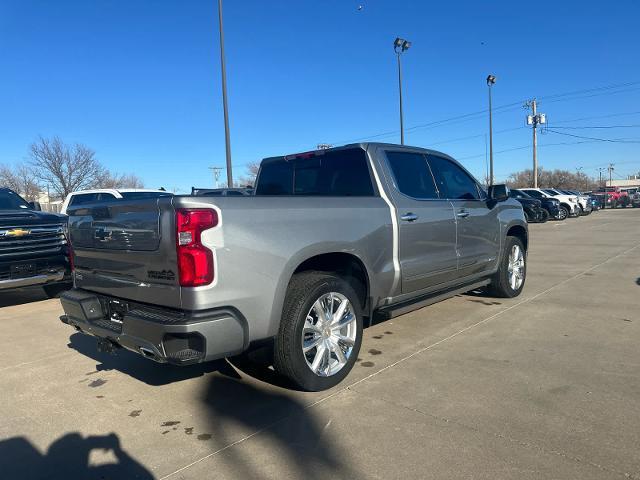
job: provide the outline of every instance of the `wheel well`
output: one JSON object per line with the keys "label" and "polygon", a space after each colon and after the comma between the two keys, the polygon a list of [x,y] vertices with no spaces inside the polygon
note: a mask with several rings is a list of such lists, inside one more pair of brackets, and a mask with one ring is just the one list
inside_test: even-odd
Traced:
{"label": "wheel well", "polygon": [[507,236],[512,236],[517,238],[521,240],[526,251],[528,248],[528,237],[527,230],[523,227],[519,225],[515,225],[510,228],[507,233]]}
{"label": "wheel well", "polygon": [[564,207],[568,210],[569,213],[571,213],[571,209],[572,210],[570,205],[566,203],[562,202],[564,203],[559,204]]}
{"label": "wheel well", "polygon": [[368,316],[369,279],[367,273],[366,268],[360,259],[351,254],[337,252],[318,255],[310,258],[306,260],[295,269],[294,274],[306,271],[320,271],[336,273],[350,284],[358,296],[365,316]]}

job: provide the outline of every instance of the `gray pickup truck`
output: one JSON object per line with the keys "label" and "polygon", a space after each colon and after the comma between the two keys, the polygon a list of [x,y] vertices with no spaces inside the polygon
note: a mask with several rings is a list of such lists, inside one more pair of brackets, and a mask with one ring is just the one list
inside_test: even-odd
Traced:
{"label": "gray pickup truck", "polygon": [[253,196],[219,197],[184,196],[83,205],[69,210],[69,231],[74,254],[75,288],[62,296],[63,322],[97,338],[100,348],[124,347],[158,362],[184,365],[232,356],[271,343],[274,368],[304,390],[321,390],[337,385],[353,367],[361,345],[363,327],[466,291],[484,287],[494,296],[513,297],[520,293],[525,281],[528,238],[527,224],[520,204],[509,196],[505,186],[490,187],[488,194],[460,164],[441,152],[396,145],[367,143],[266,159],[262,161]]}

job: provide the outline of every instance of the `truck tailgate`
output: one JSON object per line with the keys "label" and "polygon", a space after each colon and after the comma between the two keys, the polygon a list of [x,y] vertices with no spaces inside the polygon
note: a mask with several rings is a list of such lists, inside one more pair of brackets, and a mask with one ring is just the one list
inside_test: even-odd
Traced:
{"label": "truck tailgate", "polygon": [[69,209],[69,233],[74,252],[76,287],[142,302],[177,308],[181,306],[177,272],[177,260],[175,244],[175,214],[169,197],[152,199],[122,200],[106,203],[84,205]]}

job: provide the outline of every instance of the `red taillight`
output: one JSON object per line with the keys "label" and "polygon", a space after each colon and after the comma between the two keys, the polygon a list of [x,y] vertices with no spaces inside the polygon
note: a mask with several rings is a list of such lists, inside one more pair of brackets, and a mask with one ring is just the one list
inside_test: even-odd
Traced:
{"label": "red taillight", "polygon": [[70,236],[68,232],[65,232],[64,236],[65,236],[67,251],[67,258],[69,263],[70,271],[73,272],[74,270],[73,248],[70,240]]}
{"label": "red taillight", "polygon": [[71,273],[72,272],[74,271],[74,261],[73,257],[74,253],[72,245],[68,241],[67,245],[68,253],[68,259]]}
{"label": "red taillight", "polygon": [[214,271],[213,252],[201,243],[201,234],[204,230],[214,227],[218,224],[218,217],[215,210],[205,209],[177,209],[176,214],[176,243],[180,286],[195,287],[210,284],[214,278]]}

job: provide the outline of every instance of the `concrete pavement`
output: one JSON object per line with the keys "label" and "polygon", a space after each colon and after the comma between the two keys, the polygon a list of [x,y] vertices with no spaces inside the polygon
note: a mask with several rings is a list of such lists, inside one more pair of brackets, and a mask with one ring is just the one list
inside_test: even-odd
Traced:
{"label": "concrete pavement", "polygon": [[474,294],[462,295],[367,329],[358,364],[343,384],[329,392],[305,393],[285,389],[269,370],[247,372],[225,361],[191,368],[160,366],[126,351],[113,356],[97,353],[93,339],[76,333],[56,319],[62,313],[57,300],[45,300],[35,291],[0,295],[0,473],[3,478],[152,478],[160,479],[335,478],[369,479],[640,478],[640,351],[640,209],[599,212],[582,218],[531,226],[528,276],[524,294],[515,299],[495,299]]}

